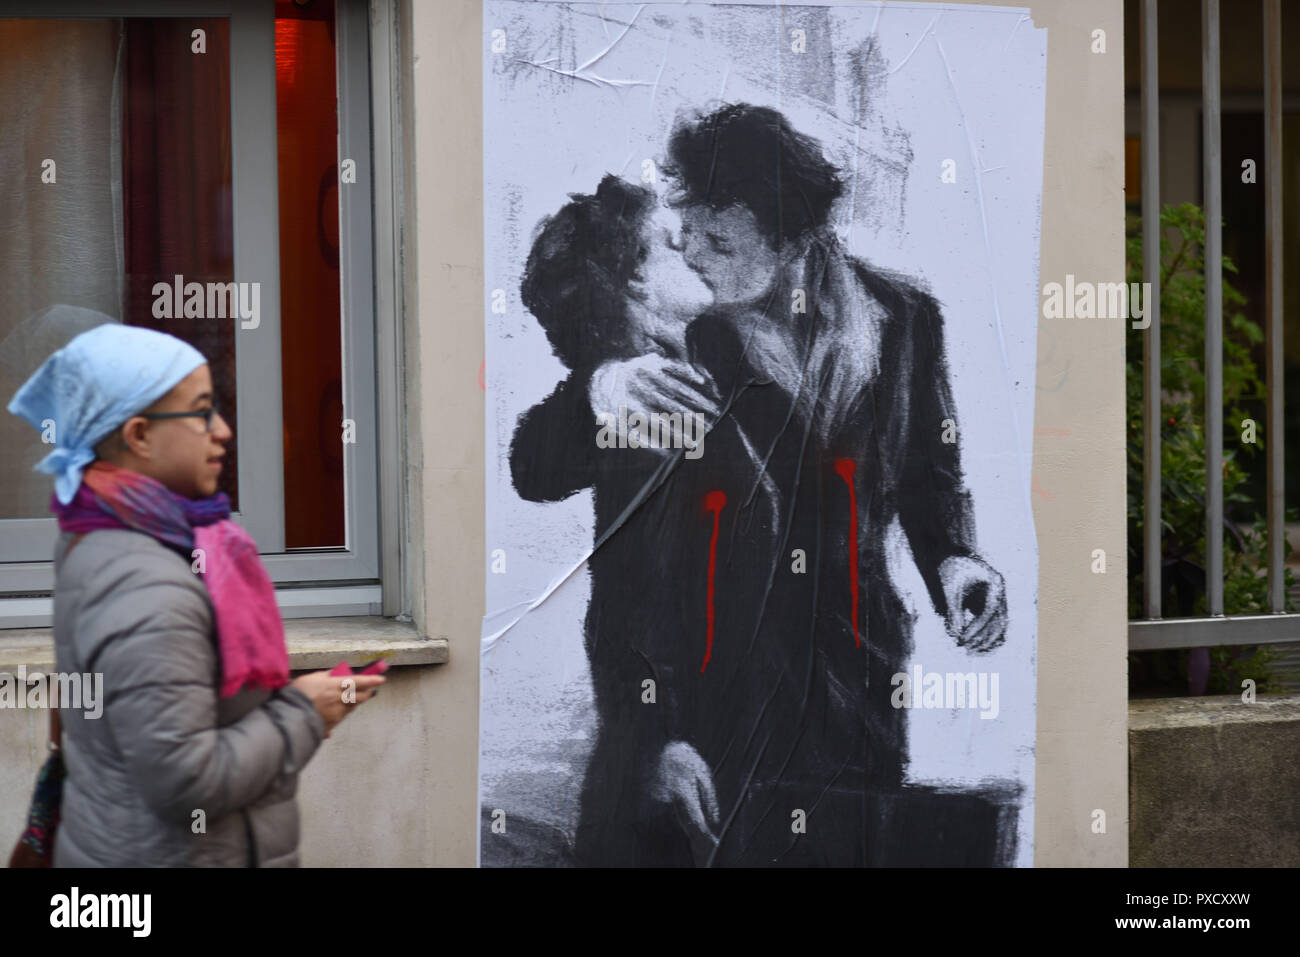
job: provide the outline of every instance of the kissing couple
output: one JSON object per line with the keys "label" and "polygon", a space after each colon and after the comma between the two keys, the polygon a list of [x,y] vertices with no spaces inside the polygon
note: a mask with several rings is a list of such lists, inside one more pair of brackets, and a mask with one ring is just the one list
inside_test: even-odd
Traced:
{"label": "kissing couple", "polygon": [[[961,420],[951,398],[940,306],[916,286],[848,255],[831,222],[846,183],[817,140],[797,131],[778,110],[738,102],[680,117],[667,140],[665,197],[611,175],[537,224],[520,294],[569,373],[552,394],[519,417],[509,456],[515,490],[527,501],[554,503],[588,487],[594,494],[595,528],[585,642],[599,729],[583,783],[572,857],[580,865],[859,865],[913,863],[989,864],[1006,862],[1009,794],[946,793],[905,784],[906,714],[891,704],[891,677],[906,668],[914,623],[887,570],[886,529],[898,519],[934,607],[956,645],[980,655],[1005,641],[1007,607],[1003,577],[979,556],[959,456]],[[659,426],[610,443],[611,415]]]}

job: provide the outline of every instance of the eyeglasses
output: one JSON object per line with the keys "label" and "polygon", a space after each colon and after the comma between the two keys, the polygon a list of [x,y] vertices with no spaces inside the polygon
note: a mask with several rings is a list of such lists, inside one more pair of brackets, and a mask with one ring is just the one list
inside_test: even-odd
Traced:
{"label": "eyeglasses", "polygon": [[204,419],[205,431],[211,433],[213,416],[218,413],[215,404],[203,410],[188,412],[141,413],[140,416],[149,419],[161,419],[195,417],[200,417]]}

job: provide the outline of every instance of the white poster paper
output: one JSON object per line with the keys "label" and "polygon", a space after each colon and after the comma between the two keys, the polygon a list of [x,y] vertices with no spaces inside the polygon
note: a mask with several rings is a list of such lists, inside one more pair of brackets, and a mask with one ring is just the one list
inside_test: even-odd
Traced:
{"label": "white poster paper", "polygon": [[483,22],[487,511],[487,614],[483,628],[480,741],[480,861],[485,865],[1032,865],[1038,562],[1030,500],[1046,39],[1023,8],[891,3],[583,3],[487,0]]}

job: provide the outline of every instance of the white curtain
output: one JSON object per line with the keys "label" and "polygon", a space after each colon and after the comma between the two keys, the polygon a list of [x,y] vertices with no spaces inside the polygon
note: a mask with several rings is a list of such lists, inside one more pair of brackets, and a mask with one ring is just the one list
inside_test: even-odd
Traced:
{"label": "white curtain", "polygon": [[[0,196],[0,406],[5,406],[25,379],[50,354],[87,327],[109,319],[120,322],[125,288],[122,220],[121,111],[123,30],[120,20],[0,19],[0,167],[8,181]],[[52,479],[31,469],[50,449],[26,423],[4,410],[0,422],[0,518],[47,517]]]}

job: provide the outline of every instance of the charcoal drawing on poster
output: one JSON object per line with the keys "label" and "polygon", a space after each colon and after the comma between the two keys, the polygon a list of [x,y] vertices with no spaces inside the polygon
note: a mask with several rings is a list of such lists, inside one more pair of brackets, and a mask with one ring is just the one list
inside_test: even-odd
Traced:
{"label": "charcoal drawing on poster", "polygon": [[547,0],[487,0],[483,16],[487,595],[481,659],[479,857],[484,866],[1032,864],[1037,555],[1030,500],[1046,36],[1023,9],[929,4],[560,3]]}

